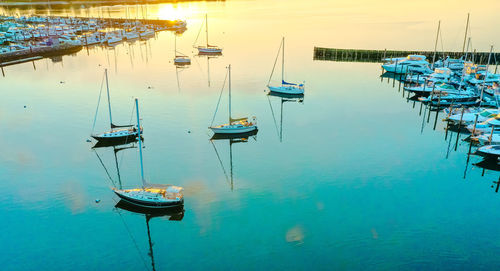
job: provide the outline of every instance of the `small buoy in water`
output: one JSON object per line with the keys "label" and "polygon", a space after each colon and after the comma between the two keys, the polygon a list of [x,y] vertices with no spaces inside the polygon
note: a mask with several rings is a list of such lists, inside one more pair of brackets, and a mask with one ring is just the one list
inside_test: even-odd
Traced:
{"label": "small buoy in water", "polygon": [[98,203],[100,202],[100,199],[96,199],[95,202]]}
{"label": "small buoy in water", "polygon": [[89,139],[87,139],[86,142],[91,142],[91,140]]}
{"label": "small buoy in water", "polygon": [[24,109],[25,108],[28,106],[24,105]]}
{"label": "small buoy in water", "polygon": [[189,130],[186,132],[191,133],[191,131]]}
{"label": "small buoy in water", "polygon": [[153,87],[149,86],[148,85],[148,89],[151,89]]}
{"label": "small buoy in water", "polygon": [[64,84],[65,82],[64,81],[60,81],[60,84]]}

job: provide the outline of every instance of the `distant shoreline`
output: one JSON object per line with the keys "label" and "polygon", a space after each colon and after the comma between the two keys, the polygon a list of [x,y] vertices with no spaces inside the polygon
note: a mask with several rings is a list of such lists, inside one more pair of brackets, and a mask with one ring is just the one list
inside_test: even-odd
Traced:
{"label": "distant shoreline", "polygon": [[[35,1],[31,2],[10,0],[0,0],[0,6],[30,6],[37,5],[35,6],[68,5],[75,5],[98,4],[113,4],[117,5],[138,4],[161,3],[191,2],[189,0],[140,0],[136,1],[132,0],[125,1],[115,0],[92,0],[60,1]],[[225,1],[223,0],[207,0],[210,1]],[[193,0],[191,1],[197,1]]]}

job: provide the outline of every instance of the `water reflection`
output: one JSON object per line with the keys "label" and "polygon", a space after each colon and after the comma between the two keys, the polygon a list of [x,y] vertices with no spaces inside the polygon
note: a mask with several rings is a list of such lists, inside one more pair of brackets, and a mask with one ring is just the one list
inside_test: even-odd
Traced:
{"label": "water reflection", "polygon": [[[292,94],[277,93],[272,91],[268,93],[268,98],[269,104],[274,122],[278,135],[281,143],[283,139],[283,104],[287,102],[291,102],[303,104],[304,102],[304,94],[298,94],[300,95]],[[275,97],[279,99],[280,101],[280,120],[279,129],[277,123],[272,104],[269,98],[270,97]]]}
{"label": "water reflection", "polygon": [[[242,134],[214,134],[210,140],[213,147],[218,160],[226,178],[226,179],[230,186],[231,190],[235,189],[234,188],[233,171],[233,160],[232,145],[236,143],[248,143],[248,140],[251,136],[256,142],[256,136],[258,132],[257,129],[250,132]],[[214,141],[224,141],[228,139],[229,145],[229,177],[228,175],[218,151]]]}
{"label": "water reflection", "polygon": [[[100,163],[103,167],[105,171],[108,178],[111,182],[115,188],[122,189],[122,183],[119,166],[117,155],[117,153],[124,150],[137,148],[136,144],[137,140],[134,142],[127,143],[121,144],[115,144],[108,142],[97,142],[92,149],[96,155]],[[109,148],[107,147],[111,147],[113,151],[115,163],[117,178],[117,182],[112,178],[100,155],[98,154],[97,149],[102,148]]]}
{"label": "water reflection", "polygon": [[[143,214],[145,217],[147,234],[148,238],[148,254],[150,257],[152,270],[156,270],[154,254],[153,247],[154,243],[152,239],[150,227],[150,220],[156,217],[161,217],[168,218],[169,221],[181,221],[184,216],[184,210],[182,206],[174,208],[166,209],[161,209],[157,210],[148,208],[143,208],[130,204],[124,200],[120,200],[115,206],[116,209],[121,217],[120,211],[122,210],[138,214]],[[128,227],[123,219],[122,219],[125,226],[128,230]],[[131,233],[129,232],[133,241],[134,239]]]}

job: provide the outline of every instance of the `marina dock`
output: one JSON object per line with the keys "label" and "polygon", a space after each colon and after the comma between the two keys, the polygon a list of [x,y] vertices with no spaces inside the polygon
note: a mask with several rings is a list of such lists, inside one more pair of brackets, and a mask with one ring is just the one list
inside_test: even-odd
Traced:
{"label": "marina dock", "polygon": [[78,53],[84,46],[99,45],[112,47],[122,42],[138,40],[146,40],[155,37],[157,32],[168,30],[183,33],[186,29],[186,22],[178,20],[133,19],[121,18],[108,18],[56,16],[24,16],[20,17],[10,16],[0,16],[0,66],[11,65],[28,61],[34,58],[64,55]]}
{"label": "marina dock", "polygon": [[[321,61],[355,62],[363,62],[382,63],[384,58],[399,57],[403,57],[409,55],[424,55],[429,59],[433,59],[434,51],[413,51],[391,50],[376,50],[354,49],[325,48],[323,47],[314,47],[313,59]],[[478,64],[487,64],[489,52],[468,52],[468,58],[474,56],[474,62]],[[436,59],[448,56],[457,59],[465,54],[461,52],[436,52]],[[500,62],[500,53],[493,53],[489,64],[498,65]]]}

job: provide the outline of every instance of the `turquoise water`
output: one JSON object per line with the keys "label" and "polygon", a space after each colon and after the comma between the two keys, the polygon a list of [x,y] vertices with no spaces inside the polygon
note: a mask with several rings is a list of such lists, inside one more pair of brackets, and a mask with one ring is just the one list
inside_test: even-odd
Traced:
{"label": "turquoise water", "polygon": [[[474,166],[481,158],[467,155],[469,146],[462,135],[449,131],[447,135],[440,114],[434,130],[435,112],[431,112],[428,123],[428,110],[406,99],[391,79],[380,80],[380,64],[312,61],[313,46],[337,46],[333,32],[316,44],[317,31],[301,25],[302,14],[292,7],[277,18],[268,16],[284,5],[281,1],[258,14],[258,26],[272,25],[281,18],[293,24],[256,30],[249,19],[256,8],[252,2],[198,3],[198,13],[188,20],[188,30],[178,38],[178,46],[189,55],[205,8],[214,26],[213,43],[224,46],[224,55],[217,58],[192,57],[192,66],[178,71],[173,64],[173,34],[163,31],[152,41],[118,45],[114,50],[92,48],[55,62],[49,59],[28,63],[7,67],[1,80],[0,122],[4,144],[0,153],[0,216],[3,222],[0,236],[3,252],[0,257],[4,270],[48,270],[63,269],[84,270],[152,270],[147,228],[149,224],[155,270],[180,269],[236,270],[241,269],[340,269],[351,270],[496,269],[499,265],[500,234],[497,229],[500,216],[496,208],[500,199],[493,186],[499,173]],[[184,215],[152,217],[146,224],[146,216],[114,207],[118,200],[109,188],[118,180],[112,148],[93,149],[89,140],[104,67],[109,69],[113,116],[117,123],[128,123],[132,117],[133,97],[139,97],[144,128],[144,158],[146,178],[151,182],[176,184],[185,187]],[[228,140],[211,141],[210,125],[228,64],[232,64],[233,110],[235,116],[257,116],[259,133],[245,142],[229,145]],[[302,102],[294,101],[285,102],[281,111],[281,98],[269,96],[264,91],[282,34],[286,34],[286,79],[306,82],[306,94]],[[117,152],[122,186],[133,187],[141,184],[137,147]],[[101,105],[95,130],[101,131],[107,128],[106,107]],[[227,120],[227,98],[224,94],[215,123]],[[347,37],[341,44],[364,44],[368,47],[381,41],[363,43]],[[309,24],[328,19],[320,15]],[[434,29],[434,18],[425,24]],[[462,22],[457,20],[457,37]]]}

